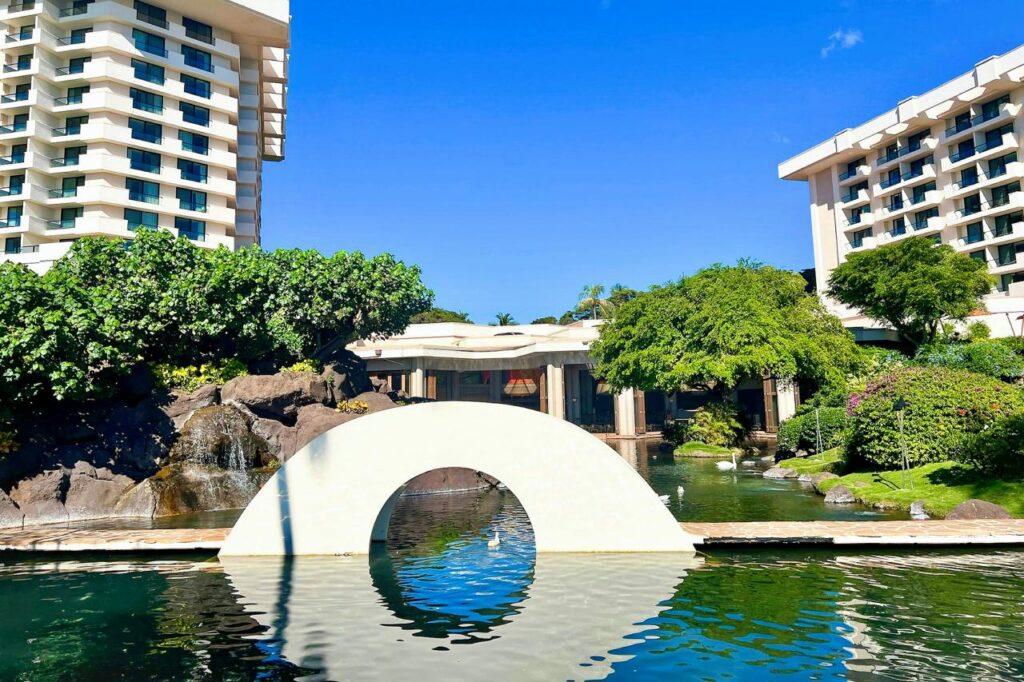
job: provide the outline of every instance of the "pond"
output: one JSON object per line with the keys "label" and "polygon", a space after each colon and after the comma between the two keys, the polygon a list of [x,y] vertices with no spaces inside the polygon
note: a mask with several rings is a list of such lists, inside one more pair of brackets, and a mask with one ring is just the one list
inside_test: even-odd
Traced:
{"label": "pond", "polygon": [[[511,492],[492,492],[404,498],[395,511],[387,544],[368,557],[301,558],[292,560],[192,558],[22,561],[0,556],[0,680],[200,679],[227,680],[671,679],[676,680],[764,679],[1011,680],[1024,675],[1024,552],[876,554],[794,550],[700,555],[535,555],[529,519]],[[498,532],[500,545],[487,547]]]}

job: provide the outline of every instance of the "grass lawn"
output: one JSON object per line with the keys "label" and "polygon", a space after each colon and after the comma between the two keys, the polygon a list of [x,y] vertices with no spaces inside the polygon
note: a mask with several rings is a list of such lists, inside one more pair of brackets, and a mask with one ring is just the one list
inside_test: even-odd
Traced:
{"label": "grass lawn", "polygon": [[803,457],[786,459],[778,463],[778,467],[791,469],[800,474],[813,474],[821,472],[836,472],[840,466],[841,454],[841,448],[835,448],[819,454]]}
{"label": "grass lawn", "polygon": [[825,493],[837,485],[846,485],[860,502],[871,505],[878,504],[887,508],[906,509],[916,500],[924,500],[926,510],[934,517],[944,517],[959,504],[969,499],[981,499],[1000,505],[1016,518],[1024,518],[1024,480],[1004,480],[980,473],[957,463],[947,462],[924,465],[911,470],[914,489],[901,489],[901,475],[899,471],[855,473],[822,482],[819,487]]}
{"label": "grass lawn", "polygon": [[738,455],[742,454],[742,450],[735,448],[727,448],[718,446],[710,445],[695,441],[691,441],[676,447],[674,454],[678,456],[695,457],[729,457],[734,454]]}

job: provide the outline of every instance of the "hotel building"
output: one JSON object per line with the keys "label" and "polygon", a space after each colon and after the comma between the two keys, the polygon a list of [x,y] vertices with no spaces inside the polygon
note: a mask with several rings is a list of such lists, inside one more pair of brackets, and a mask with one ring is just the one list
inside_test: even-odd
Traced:
{"label": "hotel building", "polygon": [[[695,410],[713,399],[707,391],[683,390],[670,394],[630,389],[616,394],[592,373],[596,362],[590,353],[590,345],[598,338],[601,321],[585,320],[566,326],[546,324],[491,326],[460,323],[411,324],[403,334],[382,340],[358,340],[347,347],[364,361],[371,376],[388,384],[391,390],[426,399],[501,403],[540,411],[571,422],[595,433],[630,438],[660,431],[666,419],[689,419]],[[732,395],[755,429],[773,433],[781,421],[795,413],[799,398],[797,385],[768,378],[743,382]]]}
{"label": "hotel building", "polygon": [[[998,337],[1021,333],[1024,302],[1024,163],[1020,141],[1024,126],[1024,49],[1023,45],[1003,55],[985,59],[968,72],[924,94],[907,98],[894,108],[857,127],[848,129],[780,164],[779,178],[808,182],[814,254],[819,292],[825,291],[830,273],[849,255],[916,235],[926,236],[986,263],[997,284],[986,300],[987,314],[979,315]],[[858,328],[868,338],[881,338],[877,324],[833,302],[831,306],[850,328]]]}
{"label": "hotel building", "polygon": [[150,3],[130,0],[16,0],[0,9],[0,260],[14,260],[42,272],[80,237],[102,235],[128,239],[139,229],[165,229],[203,246],[235,248],[260,242],[260,203],[262,163],[283,159],[289,31],[289,0],[180,0]]}

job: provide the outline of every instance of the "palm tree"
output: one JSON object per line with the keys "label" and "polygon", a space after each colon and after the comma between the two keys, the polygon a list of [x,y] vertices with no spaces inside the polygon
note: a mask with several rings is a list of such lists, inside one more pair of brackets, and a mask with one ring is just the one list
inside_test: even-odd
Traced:
{"label": "palm tree", "polygon": [[599,284],[597,285],[586,285],[580,293],[580,299],[578,305],[579,310],[589,310],[591,315],[591,319],[608,318],[612,313],[614,307],[609,300],[602,297],[605,292],[605,287]]}
{"label": "palm tree", "polygon": [[498,313],[496,316],[497,326],[508,326],[516,324],[516,322],[513,317],[511,313]]}

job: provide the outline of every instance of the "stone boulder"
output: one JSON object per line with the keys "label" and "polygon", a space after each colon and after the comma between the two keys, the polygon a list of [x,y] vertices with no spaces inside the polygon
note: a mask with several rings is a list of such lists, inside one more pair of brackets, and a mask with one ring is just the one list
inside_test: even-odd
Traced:
{"label": "stone boulder", "polygon": [[110,515],[121,495],[135,484],[134,480],[127,476],[114,473],[104,468],[99,469],[85,462],[78,461],[70,473],[68,486],[64,501],[64,505],[69,521],[102,518]]}
{"label": "stone boulder", "polygon": [[69,478],[65,469],[57,469],[43,472],[19,482],[11,492],[10,497],[23,513],[25,525],[68,522],[68,516],[64,502],[69,483]]}
{"label": "stone boulder", "polygon": [[845,485],[837,485],[830,490],[826,495],[824,500],[826,504],[831,504],[842,505],[855,503],[856,499],[853,493]]}
{"label": "stone boulder", "polygon": [[359,394],[352,400],[366,403],[368,407],[366,414],[370,414],[384,410],[398,407],[392,398],[385,393],[380,393],[371,391]]}
{"label": "stone boulder", "polygon": [[186,465],[175,464],[161,470],[157,475],[145,480],[127,491],[117,502],[114,508],[113,516],[152,518],[199,512],[243,508],[249,503],[273,473],[266,471],[231,471],[193,467]]}
{"label": "stone boulder", "polygon": [[197,410],[219,403],[219,390],[215,384],[207,384],[190,393],[178,390],[170,391],[167,404],[160,407],[161,411],[172,421],[176,430],[180,431],[186,423]]}
{"label": "stone boulder", "polygon": [[271,459],[269,446],[266,440],[251,431],[255,418],[233,405],[212,405],[196,411],[184,426],[170,454],[170,463],[239,471],[265,466]]}
{"label": "stone boulder", "polygon": [[366,369],[364,361],[347,349],[343,349],[327,362],[321,376],[327,383],[332,392],[334,402],[350,399],[362,393],[374,391],[375,387]]}
{"label": "stone boulder", "polygon": [[0,529],[13,528],[19,528],[23,526],[24,522],[24,514],[9,496],[2,490],[0,490]]}
{"label": "stone boulder", "polygon": [[983,500],[971,499],[960,504],[951,511],[946,517],[946,519],[953,520],[972,520],[995,519],[1010,519],[1011,515],[1001,506]]}
{"label": "stone boulder", "polygon": [[839,478],[836,474],[829,472],[820,472],[811,475],[808,480],[817,492],[821,493],[820,484],[824,481]]}
{"label": "stone boulder", "polygon": [[244,406],[258,417],[276,419],[293,425],[302,406],[313,404],[329,404],[333,398],[328,382],[322,377],[311,373],[293,373],[285,372],[272,375],[250,375],[238,377],[225,384],[221,390],[221,403],[226,404],[238,404]]}
{"label": "stone boulder", "polygon": [[797,478],[798,474],[795,470],[782,467],[776,466],[769,469],[762,474],[764,478],[771,479],[788,479]]}
{"label": "stone boulder", "polygon": [[497,481],[484,473],[465,468],[443,468],[427,472],[412,479],[406,486],[403,492],[408,495],[417,495],[466,491],[490,488],[497,485]]}

